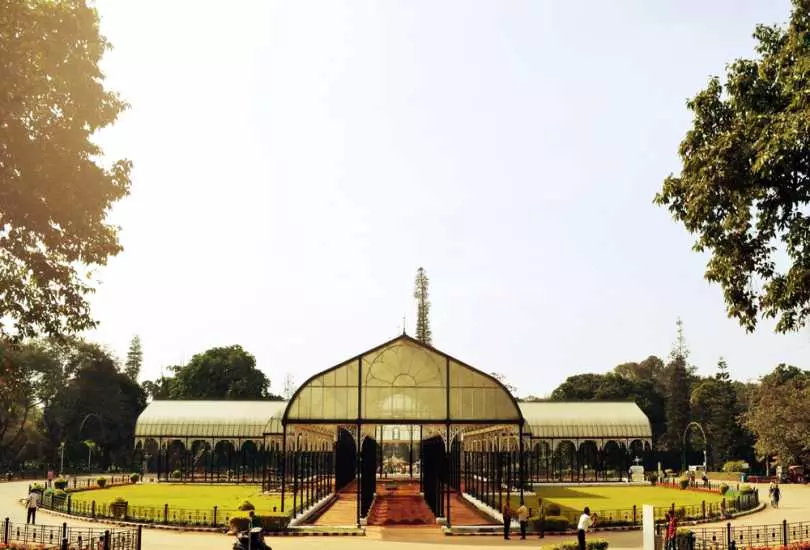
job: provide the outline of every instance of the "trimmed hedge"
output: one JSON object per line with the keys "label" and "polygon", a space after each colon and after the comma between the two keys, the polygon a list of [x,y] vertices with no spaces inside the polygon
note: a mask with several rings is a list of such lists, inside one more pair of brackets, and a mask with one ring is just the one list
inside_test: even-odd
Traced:
{"label": "trimmed hedge", "polygon": [[560,505],[554,502],[550,502],[545,505],[545,516],[561,516],[561,509]]}
{"label": "trimmed hedge", "polygon": [[61,478],[61,477],[54,480],[53,483],[54,488],[63,490],[67,488],[68,483],[67,479]]}
{"label": "trimmed hedge", "polygon": [[543,527],[545,531],[553,532],[560,531],[564,531],[568,530],[570,524],[568,518],[563,516],[555,515],[551,515],[545,517],[543,521]]}
{"label": "trimmed hedge", "polygon": [[[586,546],[587,550],[606,550],[609,545],[608,541],[601,539],[595,539],[591,540],[586,540]],[[579,550],[578,541],[571,541],[552,546],[552,550]]]}
{"label": "trimmed hedge", "polygon": [[679,485],[682,491],[689,487],[690,481],[688,478],[681,478],[679,481]]}
{"label": "trimmed hedge", "polygon": [[141,477],[139,473],[132,473],[130,476],[130,481],[133,483],[137,483],[140,479]]}
{"label": "trimmed hedge", "polygon": [[96,481],[99,488],[103,488],[106,486],[107,482],[107,478],[103,477],[99,477]]}
{"label": "trimmed hedge", "polygon": [[723,495],[727,495],[725,494],[729,491],[729,487],[728,484],[724,483],[720,485],[720,494]]}

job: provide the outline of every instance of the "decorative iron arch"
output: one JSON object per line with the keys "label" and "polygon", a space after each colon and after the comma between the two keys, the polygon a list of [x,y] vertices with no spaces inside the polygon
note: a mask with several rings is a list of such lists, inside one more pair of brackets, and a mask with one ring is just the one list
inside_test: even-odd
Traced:
{"label": "decorative iron arch", "polygon": [[696,427],[702,433],[704,444],[703,448],[704,458],[704,471],[707,467],[708,439],[704,429],[700,423],[691,420],[687,425],[683,433],[682,440],[682,470],[687,470],[687,459],[686,455],[687,451],[687,438],[690,428]]}

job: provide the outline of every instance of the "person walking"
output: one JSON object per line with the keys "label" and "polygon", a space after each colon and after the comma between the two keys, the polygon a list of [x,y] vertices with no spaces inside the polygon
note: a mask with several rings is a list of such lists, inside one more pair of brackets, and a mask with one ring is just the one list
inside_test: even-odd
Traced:
{"label": "person walking", "polygon": [[673,511],[668,511],[665,516],[667,521],[666,539],[665,548],[667,550],[677,550],[677,514]]}
{"label": "person walking", "polygon": [[772,503],[775,508],[778,508],[781,495],[781,491],[779,486],[777,483],[774,487],[772,494]]}
{"label": "person walking", "polygon": [[502,511],[503,517],[504,540],[510,540],[511,516],[511,511],[508,503],[504,504]]}
{"label": "person walking", "polygon": [[27,519],[26,523],[29,524],[35,525],[36,513],[39,503],[40,495],[38,491],[31,489],[26,500],[27,514]]}
{"label": "person walking", "polygon": [[520,507],[518,508],[517,512],[520,528],[521,540],[525,540],[526,536],[529,514],[528,508],[525,505],[525,503],[521,503]]}
{"label": "person walking", "polygon": [[577,537],[579,550],[586,550],[586,535],[588,530],[595,525],[596,519],[596,513],[591,516],[589,507],[586,506],[583,511],[583,514],[580,516],[577,527]]}

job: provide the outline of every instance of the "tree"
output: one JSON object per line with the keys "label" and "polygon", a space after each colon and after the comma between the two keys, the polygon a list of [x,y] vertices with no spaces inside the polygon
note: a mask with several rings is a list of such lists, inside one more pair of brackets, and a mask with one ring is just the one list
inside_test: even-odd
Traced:
{"label": "tree", "polygon": [[[172,392],[172,386],[174,382],[174,378],[169,376],[160,376],[156,381],[145,381],[142,383],[142,387],[149,400],[166,400],[171,398]],[[174,372],[182,367],[174,366],[167,369]]]}
{"label": "tree", "polygon": [[132,381],[137,381],[143,362],[143,355],[140,337],[136,335],[131,341],[125,364],[125,373]]}
{"label": "tree", "polygon": [[39,438],[41,413],[40,408],[48,404],[63,383],[63,368],[53,347],[44,342],[35,341],[16,343],[8,341],[0,344],[0,411],[4,412],[0,416],[0,456],[5,460],[15,460],[24,447]]}
{"label": "tree", "polygon": [[664,444],[669,450],[681,449],[683,432],[690,421],[690,394],[689,381],[684,358],[676,355],[669,364],[668,393],[666,397],[666,433],[664,439]]}
{"label": "tree", "polygon": [[670,356],[670,363],[665,367],[666,385],[666,431],[663,441],[664,447],[670,450],[680,449],[683,444],[683,434],[690,421],[690,401],[691,385],[690,374],[686,362],[689,352],[684,337],[682,320],[678,319],[676,323],[677,329],[677,338]]}
{"label": "tree", "polygon": [[760,385],[753,393],[751,406],[743,415],[744,424],[756,437],[755,449],[762,459],[777,455],[781,463],[785,465],[805,459],[810,451],[810,423],[806,422],[810,415],[810,372],[786,365],[778,365],[774,371],[762,378]]}
{"label": "tree", "polygon": [[665,366],[664,362],[658,356],[650,356],[639,363],[633,362],[624,363],[615,367],[613,372],[624,379],[633,380],[648,380],[657,383],[663,383]]}
{"label": "tree", "polygon": [[593,400],[604,379],[604,375],[600,374],[593,374],[589,373],[570,376],[559,386],[551,393],[550,400],[555,401],[580,401]]}
{"label": "tree", "polygon": [[129,193],[131,162],[122,159],[106,167],[101,164],[102,150],[91,139],[95,132],[112,124],[127,105],[115,94],[105,89],[98,63],[110,45],[100,34],[97,11],[78,0],[39,1],[29,0],[6,0],[0,9],[0,56],[3,76],[0,80],[0,195],[0,332],[22,339],[42,332],[53,335],[74,333],[94,326],[86,296],[93,290],[88,276],[92,266],[100,266],[121,250],[116,227],[104,221],[111,206]]}
{"label": "tree", "polygon": [[430,311],[429,290],[429,280],[424,270],[421,266],[417,271],[415,282],[414,298],[417,300],[417,312],[416,339],[424,344],[431,345],[432,341],[432,335],[429,316]]}
{"label": "tree", "polygon": [[[810,104],[806,100],[810,87],[807,71],[810,64],[810,1],[794,0],[792,15],[788,27],[758,25],[753,35],[758,42],[755,59],[739,59],[728,66],[725,85],[716,77],[686,105],[694,114],[693,125],[682,142],[679,151],[683,166],[679,176],[669,175],[655,199],[656,204],[666,206],[676,220],[698,238],[693,249],[711,254],[704,277],[722,288],[729,317],[736,318],[749,332],[754,330],[760,317],[779,319],[775,330],[782,332],[794,331],[805,325],[810,314],[810,219],[806,206],[810,200],[810,125]],[[777,269],[777,259],[786,265],[786,269]]]}
{"label": "tree", "polygon": [[58,444],[65,442],[65,464],[85,464],[88,456],[88,448],[83,442],[89,440],[95,444],[96,465],[101,461],[102,467],[109,464],[128,465],[132,459],[135,423],[146,404],[146,396],[141,387],[119,370],[116,359],[107,351],[96,345],[83,342],[73,355],[77,365],[76,372],[45,409],[44,419],[48,434],[52,461],[56,464]]}
{"label": "tree", "polygon": [[264,373],[257,368],[254,356],[245,351],[241,346],[234,346],[213,348],[202,353],[194,355],[187,365],[175,369],[175,376],[170,385],[171,399],[212,399],[243,400],[276,398],[269,393],[270,382]]}
{"label": "tree", "polygon": [[738,458],[738,442],[743,436],[741,428],[736,417],[742,412],[737,401],[737,395],[729,375],[726,362],[721,358],[718,363],[718,370],[714,378],[706,378],[696,384],[691,394],[692,416],[705,430],[709,441],[709,453],[714,466],[719,467],[727,461]]}

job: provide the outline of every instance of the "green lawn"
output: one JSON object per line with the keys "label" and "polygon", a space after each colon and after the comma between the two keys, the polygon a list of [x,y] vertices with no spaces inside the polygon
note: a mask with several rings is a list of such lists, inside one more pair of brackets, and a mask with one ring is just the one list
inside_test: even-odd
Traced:
{"label": "green lawn", "polygon": [[[277,508],[276,514],[280,514],[281,495],[263,495],[260,486],[240,485],[221,485],[173,484],[161,483],[128,485],[73,493],[71,497],[72,501],[78,503],[95,501],[97,506],[111,503],[116,497],[121,497],[128,501],[130,507],[149,507],[162,509],[165,504],[169,505],[170,513],[177,509],[206,511],[209,515],[216,505],[218,518],[230,517],[247,514],[238,510],[239,505],[247,499],[255,506],[257,515],[274,515],[273,506]],[[292,507],[292,496],[288,495],[286,499],[287,506]]]}
{"label": "green lawn", "polygon": [[[586,505],[604,518],[625,519],[626,512],[636,506],[640,519],[642,504],[651,504],[658,508],[669,508],[674,502],[676,509],[685,506],[700,506],[704,500],[707,506],[719,503],[723,498],[720,494],[650,486],[630,486],[626,487],[610,486],[561,487],[539,487],[534,495],[525,496],[526,505],[531,508],[533,513],[538,509],[538,498],[542,498],[544,505],[552,502],[560,505],[564,515],[579,514]],[[519,504],[519,497],[512,497],[510,503],[516,508]]]}

